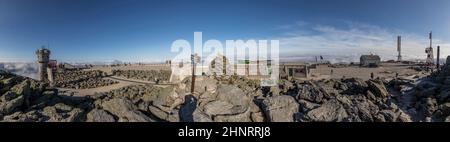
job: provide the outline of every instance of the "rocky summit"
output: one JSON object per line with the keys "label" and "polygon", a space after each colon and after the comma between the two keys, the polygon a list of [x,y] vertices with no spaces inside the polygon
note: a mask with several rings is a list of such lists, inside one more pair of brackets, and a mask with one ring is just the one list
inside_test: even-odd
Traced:
{"label": "rocky summit", "polygon": [[55,76],[55,81],[56,87],[66,88],[77,89],[81,89],[94,88],[99,87],[106,86],[118,83],[117,81],[114,81],[107,79],[102,78],[107,76],[105,72],[99,71],[98,70],[88,71],[75,70],[73,71],[61,71],[56,73]]}
{"label": "rocky summit", "polygon": [[[416,80],[398,77],[388,79],[382,78],[364,80],[356,78],[328,79],[313,81],[287,80],[280,80],[278,85],[270,87],[260,85],[258,81],[236,76],[219,77],[215,76],[197,76],[195,82],[194,93],[191,93],[191,78],[184,79],[181,83],[168,85],[136,84],[110,91],[87,96],[74,96],[63,92],[45,83],[0,70],[0,121],[13,122],[409,122],[413,121],[424,122],[433,122],[450,121],[450,65],[444,65],[441,70],[435,72],[428,76]],[[79,80],[83,78],[93,78],[105,76],[102,72],[93,71],[89,72],[75,72],[56,75],[57,81],[66,81]],[[136,76],[139,72],[132,71],[114,72],[119,75],[139,79],[149,79],[155,76]],[[79,88],[89,88],[89,82]],[[162,81],[168,79],[163,77]]]}

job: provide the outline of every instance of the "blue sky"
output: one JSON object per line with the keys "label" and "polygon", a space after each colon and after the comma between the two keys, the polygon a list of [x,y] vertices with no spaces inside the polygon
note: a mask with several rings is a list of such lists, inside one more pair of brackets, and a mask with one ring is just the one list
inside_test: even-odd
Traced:
{"label": "blue sky", "polygon": [[200,0],[0,0],[0,61],[33,61],[35,57],[34,51],[41,46],[49,44],[52,51],[52,57],[61,61],[110,61],[115,59],[125,61],[158,61],[172,58],[177,53],[170,53],[170,47],[172,42],[178,39],[193,41],[193,32],[198,31],[203,32],[203,39],[217,39],[221,41],[243,39],[280,39],[280,51],[283,56],[318,55],[340,55],[374,53],[384,55],[385,59],[395,57],[395,40],[397,35],[403,35],[405,52],[412,58],[420,58],[425,55],[423,51],[427,43],[427,33],[432,30],[437,44],[441,45],[444,54],[450,54],[446,49],[450,50],[450,0],[444,0],[210,0],[206,1]]}

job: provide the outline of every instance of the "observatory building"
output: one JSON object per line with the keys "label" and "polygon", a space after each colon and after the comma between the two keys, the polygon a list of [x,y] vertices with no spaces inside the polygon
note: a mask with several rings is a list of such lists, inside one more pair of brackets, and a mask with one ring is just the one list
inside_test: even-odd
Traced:
{"label": "observatory building", "polygon": [[370,55],[361,55],[360,60],[360,66],[367,67],[376,67],[380,64],[381,60],[381,59],[378,55],[374,55],[372,54]]}

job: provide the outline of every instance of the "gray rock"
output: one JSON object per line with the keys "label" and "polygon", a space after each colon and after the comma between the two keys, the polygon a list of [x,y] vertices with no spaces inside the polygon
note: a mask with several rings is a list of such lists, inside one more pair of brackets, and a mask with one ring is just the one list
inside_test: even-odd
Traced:
{"label": "gray rock", "polygon": [[73,107],[62,103],[59,103],[53,106],[48,106],[43,109],[44,110],[39,110],[37,115],[39,115],[44,118],[46,118],[41,121],[52,122],[77,122],[84,121],[84,112],[82,109],[76,108]]}
{"label": "gray rock", "polygon": [[193,121],[196,122],[213,122],[213,121],[209,116],[202,112],[197,109],[196,108],[193,112],[192,117],[193,115]]}
{"label": "gray rock", "polygon": [[250,114],[250,110],[249,108],[246,112],[234,115],[219,115],[213,118],[215,122],[252,122]]}
{"label": "gray rock", "polygon": [[4,103],[0,104],[0,112],[1,112],[5,115],[11,114],[12,113],[19,109],[19,107],[23,105],[24,101],[24,97],[25,96],[22,95],[18,96],[18,97],[11,100],[7,102],[2,102]]}
{"label": "gray rock", "polygon": [[450,102],[449,102],[439,105],[439,111],[440,109],[444,116],[450,115]]}
{"label": "gray rock", "polygon": [[389,96],[389,94],[386,89],[383,83],[384,82],[382,82],[378,80],[377,81],[375,80],[371,80],[367,82],[369,89],[370,89],[372,93],[373,92],[375,96],[380,98],[387,99]]}
{"label": "gray rock", "polygon": [[252,112],[251,114],[251,118],[252,122],[264,122],[264,116],[262,112]]}
{"label": "gray rock", "polygon": [[[227,85],[219,85],[217,91],[217,97],[209,99],[202,99],[199,101],[207,101],[205,102],[199,102],[205,105],[198,105],[201,107],[198,111],[202,110],[199,117],[206,121],[210,121],[205,118],[210,118],[214,121],[219,122],[251,122],[251,117],[250,115],[252,111],[255,112],[260,111],[251,101],[249,97],[245,94],[243,90],[235,86]],[[208,115],[206,117],[202,116],[202,114]]]}
{"label": "gray rock", "polygon": [[101,104],[104,110],[105,110],[118,117],[119,121],[132,122],[152,122],[155,121],[151,119],[145,115],[141,112],[137,110],[137,108],[130,100],[122,98],[113,98],[113,99],[106,101]]}
{"label": "gray rock", "polygon": [[271,86],[270,89],[270,93],[274,96],[276,96],[280,95],[281,90],[280,89],[278,86]]}
{"label": "gray rock", "polygon": [[[205,77],[197,77],[195,81],[195,88],[194,86],[195,92],[199,92],[197,93],[201,94],[207,91],[216,91],[218,86],[217,85],[217,80],[211,79],[213,78]],[[188,88],[190,88],[189,86]]]}
{"label": "gray rock", "polygon": [[144,95],[143,98],[144,101],[151,102],[152,100],[154,106],[170,106],[173,102],[173,101],[170,96],[175,93],[175,89],[172,87],[168,87],[164,88],[156,89],[149,94],[148,95]]}
{"label": "gray rock", "polygon": [[273,122],[293,122],[294,120],[294,114],[299,112],[299,106],[293,97],[285,95],[270,97],[269,97],[263,101],[263,110],[265,113],[268,121]]}
{"label": "gray rock", "polygon": [[42,93],[39,98],[38,98],[31,102],[32,105],[36,108],[42,108],[52,103],[55,103],[50,100],[55,96],[55,92],[53,91],[46,91]]}
{"label": "gray rock", "polygon": [[7,102],[12,100],[20,96],[20,95],[17,94],[11,91],[9,91],[7,92],[0,97],[0,102]]}
{"label": "gray rock", "polygon": [[311,121],[318,121],[322,122],[324,121],[328,122],[335,121],[342,121],[349,116],[341,104],[335,100],[331,100],[326,102],[319,107],[308,112],[306,115]]}
{"label": "gray rock", "polygon": [[85,121],[90,122],[115,122],[115,121],[114,117],[105,111],[101,109],[94,109],[90,111],[87,115],[87,120]]}
{"label": "gray rock", "polygon": [[445,122],[450,122],[450,116],[447,116],[444,121]]}
{"label": "gray rock", "polygon": [[395,122],[397,120],[397,116],[395,112],[391,110],[382,110],[378,113],[382,114],[387,122]]}
{"label": "gray rock", "polygon": [[[342,90],[347,90],[351,91],[351,94],[359,94],[363,93],[367,90],[368,84],[361,79],[357,78],[349,78],[342,81],[342,82],[346,84],[345,86],[351,89],[344,89]],[[349,91],[348,93],[350,93]]]}
{"label": "gray rock", "polygon": [[[218,100],[209,103],[204,106],[204,111],[207,115],[212,116],[220,115],[237,114],[233,109],[234,105],[225,101]],[[239,111],[238,113],[240,113]]]}
{"label": "gray rock", "polygon": [[421,100],[420,109],[423,115],[426,116],[431,116],[437,109],[437,103],[436,99],[429,97],[427,98],[425,98]]}
{"label": "gray rock", "polygon": [[301,107],[300,107],[303,112],[305,112],[309,111],[318,107],[320,107],[320,104],[313,103],[305,100],[299,100],[298,103],[299,103]]}
{"label": "gray rock", "polygon": [[31,111],[26,113],[20,112],[16,112],[7,116],[4,116],[3,120],[0,120],[0,121],[7,122],[40,122],[42,118],[41,116],[36,115],[36,111]]}
{"label": "gray rock", "polygon": [[447,101],[450,95],[450,90],[448,90],[440,92],[440,94],[436,97],[438,97],[438,101],[440,102],[444,102]]}
{"label": "gray rock", "polygon": [[241,89],[237,87],[229,85],[220,85],[220,88],[219,86],[218,90],[217,100],[223,101],[233,105],[230,112],[232,114],[236,114],[243,113],[249,109],[249,105],[251,101],[249,97],[247,97]]}
{"label": "gray rock", "polygon": [[152,114],[160,119],[170,122],[179,122],[180,120],[178,114],[178,112],[177,111],[170,113],[168,113],[158,108],[153,106],[149,106],[148,109]]}
{"label": "gray rock", "polygon": [[299,91],[297,97],[298,100],[306,100],[315,103],[321,103],[323,100],[324,96],[320,89],[316,87],[312,84],[304,84],[306,85],[302,85],[299,87]]}
{"label": "gray rock", "polygon": [[397,118],[397,122],[413,122],[411,116],[410,116],[404,112],[400,110],[399,113],[398,117]]}
{"label": "gray rock", "polygon": [[82,119],[84,119],[83,117],[85,114],[83,110],[78,108],[74,108],[73,110],[67,113],[70,116],[66,118],[66,121],[69,122],[78,122],[85,121]]}
{"label": "gray rock", "polygon": [[40,110],[40,114],[41,114],[46,117],[46,122],[61,122],[65,120],[65,118],[61,113],[60,115],[54,106],[48,106],[46,107],[41,111]]}
{"label": "gray rock", "polygon": [[375,122],[386,122],[386,120],[383,114],[377,113],[379,114],[374,115],[373,118]]}

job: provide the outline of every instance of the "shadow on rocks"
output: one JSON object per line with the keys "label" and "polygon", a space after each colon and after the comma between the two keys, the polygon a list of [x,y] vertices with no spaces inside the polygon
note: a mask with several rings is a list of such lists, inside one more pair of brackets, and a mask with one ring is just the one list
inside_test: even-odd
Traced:
{"label": "shadow on rocks", "polygon": [[197,99],[192,95],[186,95],[185,98],[185,102],[181,107],[179,113],[179,117],[180,115],[181,122],[194,122],[193,114],[197,107]]}

